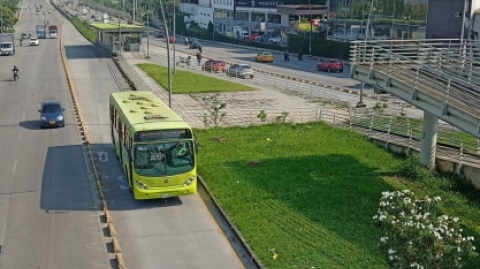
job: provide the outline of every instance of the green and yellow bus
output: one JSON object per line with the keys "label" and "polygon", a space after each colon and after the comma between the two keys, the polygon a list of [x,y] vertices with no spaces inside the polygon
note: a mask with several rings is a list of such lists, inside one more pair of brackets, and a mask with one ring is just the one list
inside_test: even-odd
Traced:
{"label": "green and yellow bus", "polygon": [[138,200],[175,197],[183,195],[193,194],[197,192],[196,154],[198,150],[198,141],[194,135],[190,126],[155,95],[151,92],[137,91],[135,92],[122,92],[112,93],[109,99],[111,127],[111,135],[117,157],[121,163],[134,198]]}

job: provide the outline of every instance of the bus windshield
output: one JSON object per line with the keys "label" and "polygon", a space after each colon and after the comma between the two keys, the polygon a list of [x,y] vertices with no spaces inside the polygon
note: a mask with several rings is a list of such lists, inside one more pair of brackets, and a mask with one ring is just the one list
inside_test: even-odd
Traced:
{"label": "bus windshield", "polygon": [[166,176],[175,175],[191,171],[194,167],[194,161],[193,142],[191,141],[185,140],[183,141],[172,141],[161,143],[138,144],[135,146],[134,167],[137,174],[145,176]]}

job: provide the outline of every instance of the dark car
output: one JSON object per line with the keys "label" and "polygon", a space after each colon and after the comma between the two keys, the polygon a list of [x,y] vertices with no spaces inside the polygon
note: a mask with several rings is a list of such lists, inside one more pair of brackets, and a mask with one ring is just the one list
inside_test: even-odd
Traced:
{"label": "dark car", "polygon": [[187,37],[185,37],[185,45],[190,45],[194,42],[198,42],[198,38],[192,37],[193,38]]}
{"label": "dark car", "polygon": [[317,65],[317,70],[320,71],[325,71],[330,72],[334,71],[343,72],[344,66],[341,60],[337,59],[321,59]]}
{"label": "dark car", "polygon": [[192,42],[189,46],[190,49],[197,49],[203,46],[201,44],[199,41],[192,41]]}
{"label": "dark car", "polygon": [[44,101],[41,106],[41,109],[37,110],[40,112],[40,124],[41,128],[48,127],[63,127],[65,126],[64,113],[65,109],[64,109],[59,101]]}
{"label": "dark car", "polygon": [[203,65],[203,69],[204,71],[217,72],[226,72],[227,70],[227,66],[225,62],[220,60],[216,60],[210,59]]}

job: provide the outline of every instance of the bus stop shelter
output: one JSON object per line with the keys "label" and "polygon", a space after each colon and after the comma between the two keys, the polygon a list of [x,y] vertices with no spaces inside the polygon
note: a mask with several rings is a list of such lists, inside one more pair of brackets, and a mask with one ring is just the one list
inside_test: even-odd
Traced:
{"label": "bus stop shelter", "polygon": [[97,38],[96,40],[97,44],[103,47],[108,50],[111,54],[115,55],[121,51],[122,48],[125,51],[140,51],[140,47],[142,34],[146,32],[146,27],[122,23],[118,24],[110,23],[93,23],[89,25],[97,30]]}

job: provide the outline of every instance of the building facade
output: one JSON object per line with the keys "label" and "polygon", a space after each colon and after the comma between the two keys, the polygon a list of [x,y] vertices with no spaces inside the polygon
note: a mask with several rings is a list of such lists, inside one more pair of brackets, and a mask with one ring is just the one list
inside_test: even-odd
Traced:
{"label": "building facade", "polygon": [[357,40],[372,39],[376,40],[397,39],[424,39],[426,35],[428,0],[338,0],[328,2],[328,38],[340,40]]}

